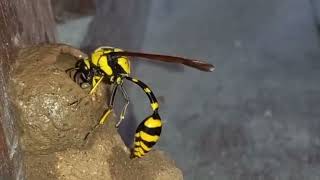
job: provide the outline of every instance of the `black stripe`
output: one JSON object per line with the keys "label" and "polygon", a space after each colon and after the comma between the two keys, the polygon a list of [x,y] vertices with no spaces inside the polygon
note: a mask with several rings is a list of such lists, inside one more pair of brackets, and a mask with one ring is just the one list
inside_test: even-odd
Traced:
{"label": "black stripe", "polygon": [[158,104],[158,102],[155,96],[152,92],[151,90],[150,96],[151,94],[151,98],[153,102],[157,102]]}
{"label": "black stripe", "polygon": [[[145,149],[141,146],[136,146],[139,147],[142,149],[143,149],[144,153],[148,153],[149,151]],[[150,150],[151,150],[151,149],[150,148]]]}
{"label": "black stripe", "polygon": [[151,104],[152,102],[153,104],[154,100],[152,97],[152,94],[144,91],[147,95]]}
{"label": "black stripe", "polygon": [[[158,102],[154,94],[152,93],[152,91],[150,90],[151,92],[145,92],[148,96],[151,102],[151,103],[155,103],[156,102],[156,103]],[[149,88],[150,89],[150,88]]]}
{"label": "black stripe", "polygon": [[146,127],[141,130],[142,131],[148,134],[149,135],[156,136],[154,135],[160,136],[162,127],[150,128],[149,128],[145,126],[143,127]]}
{"label": "black stripe", "polygon": [[154,111],[153,114],[145,118],[138,126],[136,130],[136,133],[140,132],[141,131],[142,131],[150,135],[156,135],[160,136],[161,132],[162,126],[153,128],[150,128],[144,125],[144,124],[148,119],[152,117],[153,119],[161,121],[161,119],[157,111]]}
{"label": "black stripe", "polygon": [[157,111],[153,111],[155,112],[152,114],[153,119],[157,119],[161,121],[160,115],[159,115]]}
{"label": "black stripe", "polygon": [[[135,79],[138,81],[136,83],[142,88],[144,88],[142,89],[148,88],[146,84],[145,85],[142,81]],[[131,77],[131,79],[132,79],[132,78]]]}
{"label": "black stripe", "polygon": [[[151,103],[158,102],[156,98],[151,89],[152,88],[149,88],[146,84],[141,81],[136,79],[137,81],[138,82],[134,82],[133,79],[134,78],[128,77],[124,77],[127,79],[135,83],[143,89],[143,90],[147,95]],[[145,92],[146,87],[147,88],[152,92],[149,93]]]}
{"label": "black stripe", "polygon": [[150,117],[154,117],[154,119],[157,119],[160,120],[161,122],[160,118],[158,119],[157,116],[159,117],[159,114],[158,116],[156,112],[154,113],[152,114],[154,115],[149,116],[144,120],[140,123],[136,130],[136,133],[140,133],[138,132],[142,131],[150,135],[156,135],[160,136],[161,132],[162,126],[160,127],[150,128],[144,125],[144,124],[148,118],[149,119]]}
{"label": "black stripe", "polygon": [[135,152],[139,152],[139,151],[135,149],[141,148],[145,154],[149,152],[150,151],[145,150],[143,147],[139,146],[135,146],[134,149]]}
{"label": "black stripe", "polygon": [[155,142],[150,142],[142,140],[139,136],[139,138],[136,138],[135,142],[143,142],[147,147],[151,148],[157,143]]}

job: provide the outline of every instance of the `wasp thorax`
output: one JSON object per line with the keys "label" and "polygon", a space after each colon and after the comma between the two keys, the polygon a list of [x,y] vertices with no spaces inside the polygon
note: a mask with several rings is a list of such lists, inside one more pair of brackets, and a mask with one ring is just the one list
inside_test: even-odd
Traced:
{"label": "wasp thorax", "polygon": [[127,73],[125,74],[130,74],[130,63],[127,57],[123,56],[121,58],[120,56],[117,60],[118,65],[122,68],[123,72]]}

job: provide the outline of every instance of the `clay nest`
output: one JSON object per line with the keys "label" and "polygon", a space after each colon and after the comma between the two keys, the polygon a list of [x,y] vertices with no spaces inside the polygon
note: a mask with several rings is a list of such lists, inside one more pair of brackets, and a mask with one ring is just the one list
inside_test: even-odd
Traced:
{"label": "clay nest", "polygon": [[64,70],[74,66],[78,58],[87,56],[78,50],[66,45],[42,45],[21,49],[11,72],[10,98],[14,107],[17,123],[19,128],[20,146],[23,152],[26,179],[34,180],[39,179],[105,179],[182,179],[182,172],[174,166],[174,162],[169,159],[160,151],[152,151],[143,158],[139,159],[129,159],[130,153],[120,137],[115,126],[115,118],[112,114],[105,125],[99,127],[85,139],[89,131],[94,127],[101,116],[105,112],[109,93],[109,86],[105,84],[101,86],[94,97],[88,95],[88,90],[81,89]]}

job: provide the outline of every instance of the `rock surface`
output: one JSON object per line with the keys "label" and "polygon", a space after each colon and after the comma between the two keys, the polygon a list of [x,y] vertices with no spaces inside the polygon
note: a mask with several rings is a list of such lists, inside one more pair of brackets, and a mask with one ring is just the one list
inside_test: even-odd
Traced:
{"label": "rock surface", "polygon": [[144,158],[131,160],[129,157],[129,151],[118,134],[115,128],[115,118],[110,117],[109,121],[106,125],[99,127],[85,140],[84,139],[87,133],[94,127],[106,108],[107,96],[107,85],[101,87],[94,98],[87,96],[88,91],[80,88],[64,71],[73,66],[76,60],[79,55],[86,56],[80,52],[67,46],[55,45],[46,45],[44,46],[36,46],[20,50],[14,67],[12,73],[11,93],[12,101],[17,112],[16,117],[21,135],[20,140],[22,149],[25,153],[24,159],[26,179],[35,179],[182,179],[182,172],[174,166],[173,162],[167,159],[161,152],[153,151]]}

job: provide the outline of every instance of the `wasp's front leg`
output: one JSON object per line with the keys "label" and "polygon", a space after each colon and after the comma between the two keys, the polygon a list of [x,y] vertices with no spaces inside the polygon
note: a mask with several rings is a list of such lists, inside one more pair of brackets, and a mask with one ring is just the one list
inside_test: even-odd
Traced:
{"label": "wasp's front leg", "polygon": [[104,77],[105,76],[94,76],[92,80],[92,86],[93,86],[89,93],[89,95],[91,95],[95,94],[96,91],[98,86],[102,81]]}

